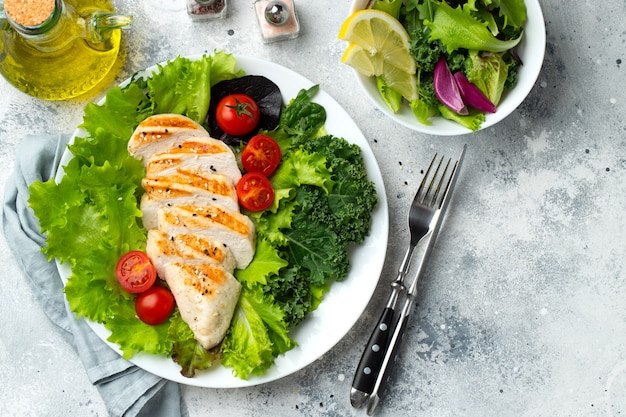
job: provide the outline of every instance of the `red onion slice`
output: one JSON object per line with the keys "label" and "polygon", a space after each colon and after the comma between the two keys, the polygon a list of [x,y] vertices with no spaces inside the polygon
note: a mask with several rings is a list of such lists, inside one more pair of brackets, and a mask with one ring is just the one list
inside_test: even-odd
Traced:
{"label": "red onion slice", "polygon": [[468,110],[464,103],[460,92],[456,82],[446,63],[445,59],[441,57],[435,66],[433,75],[434,91],[436,96],[444,105],[461,115],[468,115]]}
{"label": "red onion slice", "polygon": [[458,87],[463,101],[468,105],[478,110],[489,113],[496,113],[496,106],[484,95],[480,89],[470,82],[462,72],[456,72],[453,77]]}

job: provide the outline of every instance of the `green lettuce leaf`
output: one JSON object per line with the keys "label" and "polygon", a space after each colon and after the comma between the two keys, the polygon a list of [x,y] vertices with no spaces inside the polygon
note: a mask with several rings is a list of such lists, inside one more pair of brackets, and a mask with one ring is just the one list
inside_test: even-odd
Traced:
{"label": "green lettuce leaf", "polygon": [[[130,84],[127,88],[115,87],[108,91],[106,95],[106,100],[104,104],[100,105],[93,103],[88,103],[84,111],[83,121],[80,127],[84,128],[89,134],[90,138],[97,138],[99,134],[103,133],[121,140],[128,140],[136,127],[140,122],[153,113],[153,109],[149,99],[141,88],[136,84]],[[105,153],[97,153],[93,155],[102,158],[109,156]],[[112,145],[116,145],[115,141]]]}
{"label": "green lettuce leaf", "polygon": [[456,122],[469,129],[473,131],[477,131],[485,120],[485,114],[476,110],[471,109],[468,115],[463,116],[443,105],[440,105],[439,108],[441,115],[445,118]]}
{"label": "green lettuce leaf", "polygon": [[172,344],[168,339],[168,335],[169,321],[156,326],[146,324],[136,318],[135,314],[134,303],[119,303],[114,315],[108,318],[106,322],[106,327],[111,330],[111,334],[107,340],[118,345],[125,359],[130,359],[136,352],[144,352],[159,355],[169,355],[172,349]]}
{"label": "green lettuce leaf", "polygon": [[476,51],[471,51],[469,55],[470,60],[468,61],[466,75],[468,80],[481,90],[492,103],[497,106],[500,101],[507,81],[509,70],[509,66],[503,59],[501,53],[479,53]]}
{"label": "green lettuce leaf", "polygon": [[219,346],[209,350],[204,349],[200,343],[195,340],[192,330],[182,319],[177,309],[169,319],[170,324],[168,330],[168,340],[172,342],[171,354],[173,360],[181,366],[181,374],[186,377],[191,378],[195,376],[196,372],[210,368],[220,361],[221,355]]}
{"label": "green lettuce leaf", "polygon": [[253,259],[246,269],[242,270],[235,270],[235,276],[240,282],[251,286],[255,284],[266,284],[268,276],[272,274],[278,274],[280,269],[287,266],[288,262],[279,256],[279,254],[275,247],[270,244],[266,239],[261,238],[257,240],[256,251]]}
{"label": "green lettuce leaf", "polygon": [[150,96],[154,98],[155,106],[154,113],[167,113],[184,114],[199,123],[203,122],[209,107],[211,86],[222,80],[231,79],[244,75],[242,70],[236,71],[236,61],[233,56],[219,50],[212,55],[203,55],[201,59],[195,60],[179,57],[162,66],[158,64],[159,72],[147,80]]}
{"label": "green lettuce leaf", "polygon": [[403,102],[403,95],[394,89],[389,87],[385,81],[381,76],[377,76],[376,79],[377,88],[383,100],[389,109],[389,110],[396,114],[400,109]]}
{"label": "green lettuce leaf", "polygon": [[521,36],[510,40],[501,40],[495,37],[487,28],[485,23],[477,19],[473,16],[469,7],[459,7],[453,8],[444,1],[434,2],[436,9],[433,21],[424,22],[431,30],[430,41],[439,40],[444,44],[448,53],[450,53],[458,49],[462,48],[470,50],[481,50],[493,52],[504,52],[516,46],[521,40]]}
{"label": "green lettuce leaf", "polygon": [[504,27],[511,25],[515,28],[521,28],[526,21],[527,11],[524,0],[491,0],[487,3],[493,4],[494,7],[498,8],[499,14],[504,20]]}
{"label": "green lettuce leaf", "polygon": [[397,19],[399,18],[400,12],[403,2],[402,0],[376,0],[372,6],[373,9],[377,9],[385,12]]}
{"label": "green lettuce leaf", "polygon": [[270,296],[264,294],[260,286],[256,286],[250,289],[245,286],[242,292],[228,333],[222,345],[222,364],[232,368],[235,375],[240,378],[247,379],[252,375],[262,375],[274,362],[274,357],[289,350],[295,346],[294,342],[289,338],[288,333],[283,317],[284,313],[273,301]]}

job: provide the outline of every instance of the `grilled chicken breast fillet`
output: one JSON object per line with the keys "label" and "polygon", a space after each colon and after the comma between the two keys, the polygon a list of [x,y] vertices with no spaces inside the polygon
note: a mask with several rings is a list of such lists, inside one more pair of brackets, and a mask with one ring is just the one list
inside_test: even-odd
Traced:
{"label": "grilled chicken breast fillet", "polygon": [[158,114],[147,118],[138,125],[130,139],[128,145],[128,149],[129,153],[138,159],[146,159],[155,154],[164,152],[169,149],[177,147],[183,142],[191,137],[210,137],[207,131],[199,124],[188,117],[176,114]]}
{"label": "grilled chicken breast fillet", "polygon": [[256,235],[254,224],[247,216],[218,205],[209,206],[178,206],[159,209],[158,217],[158,229],[170,234],[180,234],[191,233],[224,243],[231,251],[236,261],[236,268],[245,269],[251,261],[255,253]]}
{"label": "grilled chicken breast fillet", "polygon": [[186,169],[201,166],[215,173],[226,175],[236,184],[242,176],[234,154],[229,148],[229,152],[211,153],[189,153],[167,152],[155,155],[148,160],[146,166],[147,176],[151,177],[174,174],[179,169]]}
{"label": "grilled chicken breast fillet", "polygon": [[143,224],[148,229],[157,228],[158,220],[157,214],[160,207],[170,207],[174,205],[208,205],[217,204],[234,211],[239,211],[239,205],[235,187],[231,179],[224,175],[205,172],[201,169],[193,170],[186,170],[181,168],[171,175],[167,175],[144,178],[142,182],[143,187],[146,192],[142,197],[140,208],[143,213]]}
{"label": "grilled chicken breast fillet", "polygon": [[149,230],[147,240],[146,252],[154,265],[159,276],[165,278],[165,264],[172,262],[183,262],[189,264],[207,263],[222,267],[228,272],[233,273],[236,265],[235,259],[230,249],[220,242],[195,234],[175,234],[171,235],[161,230]]}
{"label": "grilled chicken breast fillet", "polygon": [[206,350],[218,345],[223,339],[230,324],[241,290],[241,285],[234,276],[223,268],[209,264],[191,264],[180,262],[171,262],[164,265],[166,280],[172,291],[182,318],[189,326],[193,332],[196,339]]}
{"label": "grilled chicken breast fillet", "polygon": [[173,114],[162,114],[149,117],[138,126],[128,143],[128,150],[135,157],[143,160],[147,175],[142,184],[146,192],[141,201],[144,225],[148,230],[146,251],[161,278],[167,282],[175,298],[182,318],[190,327],[199,343],[206,349],[217,346],[223,339],[230,324],[242,287],[232,274],[235,268],[245,268],[254,256],[256,235],[253,221],[240,213],[235,187],[241,175],[234,153],[226,144],[211,137],[203,127],[187,117]]}

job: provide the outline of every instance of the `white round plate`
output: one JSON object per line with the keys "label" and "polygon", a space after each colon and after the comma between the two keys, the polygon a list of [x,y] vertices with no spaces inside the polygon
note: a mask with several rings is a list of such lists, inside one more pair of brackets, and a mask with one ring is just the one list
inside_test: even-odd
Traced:
{"label": "white round plate", "polygon": [[[494,125],[508,116],[523,102],[533,87],[539,75],[543,62],[545,52],[546,40],[545,24],[541,8],[538,0],[525,0],[527,15],[523,37],[517,48],[517,52],[523,63],[518,73],[518,80],[516,86],[509,91],[505,91],[495,113],[487,115],[479,131]],[[417,120],[407,105],[403,105],[400,111],[396,113],[391,112],[378,92],[374,77],[366,77],[354,70],[357,82],[362,88],[367,96],[379,110],[391,119],[400,124],[413,130],[427,134],[439,136],[448,136],[468,134],[473,132],[455,122],[440,117],[432,118],[432,125],[424,125]],[[368,6],[368,0],[354,0],[351,7],[351,14]]]}
{"label": "white round plate", "polygon": [[[334,283],[317,310],[313,311],[290,335],[297,342],[298,346],[277,358],[275,363],[264,375],[243,380],[232,375],[230,367],[217,366],[210,370],[198,372],[194,378],[187,378],[181,375],[179,366],[168,357],[145,354],[137,354],[131,358],[131,362],[151,373],[170,380],[189,385],[213,388],[232,388],[250,386],[270,382],[294,373],[321,357],[344,337],[362,314],[376,287],[384,263],[388,237],[388,209],[384,185],[379,167],[365,137],[346,111],[329,95],[322,88],[312,100],[324,106],[327,112],[326,129],[329,133],[360,146],[370,180],[375,183],[379,203],[373,213],[370,233],[364,243],[354,248],[350,254],[350,272],[344,281]],[[294,71],[274,63],[244,56],[235,56],[239,67],[249,75],[262,75],[274,81],[280,88],[285,103],[295,97],[300,90],[309,88],[315,84]],[[117,346],[107,341],[110,332],[99,323],[89,322],[90,327],[112,348],[121,354]],[[58,183],[64,174],[62,169],[73,156],[66,150],[56,177]],[[62,278],[67,279],[71,274],[70,268],[57,262]],[[148,75],[157,70],[156,66],[145,70]],[[83,131],[77,130],[73,136],[85,135]]]}

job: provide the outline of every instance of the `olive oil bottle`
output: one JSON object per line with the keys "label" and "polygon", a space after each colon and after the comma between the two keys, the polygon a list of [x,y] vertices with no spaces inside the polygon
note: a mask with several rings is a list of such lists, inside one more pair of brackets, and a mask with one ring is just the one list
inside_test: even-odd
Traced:
{"label": "olive oil bottle", "polygon": [[0,74],[15,87],[30,95],[47,100],[62,100],[77,97],[89,93],[94,95],[104,89],[113,81],[115,73],[121,68],[124,54],[120,53],[121,29],[130,27],[132,17],[115,14],[110,0],[4,0],[4,4],[0,1]]}

